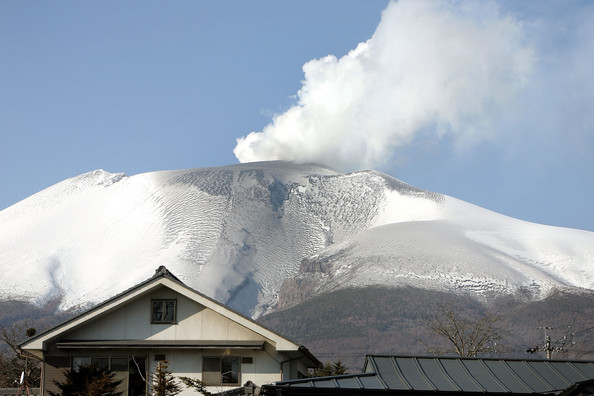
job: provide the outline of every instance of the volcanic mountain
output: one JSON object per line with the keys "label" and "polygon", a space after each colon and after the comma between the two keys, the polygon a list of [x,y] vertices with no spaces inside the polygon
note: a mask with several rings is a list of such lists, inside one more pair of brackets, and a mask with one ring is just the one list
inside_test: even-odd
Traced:
{"label": "volcanic mountain", "polygon": [[261,162],[210,168],[152,172],[130,176],[97,170],[62,181],[0,212],[0,299],[25,301],[40,305],[51,299],[60,299],[60,309],[84,307],[102,301],[147,278],[161,264],[190,286],[247,315],[257,317],[331,291],[372,286],[405,287],[460,294],[483,300],[498,296],[519,295],[528,300],[542,300],[554,290],[594,290],[594,233],[535,224],[507,217],[445,195],[416,188],[375,170],[343,174],[322,166],[284,162]]}

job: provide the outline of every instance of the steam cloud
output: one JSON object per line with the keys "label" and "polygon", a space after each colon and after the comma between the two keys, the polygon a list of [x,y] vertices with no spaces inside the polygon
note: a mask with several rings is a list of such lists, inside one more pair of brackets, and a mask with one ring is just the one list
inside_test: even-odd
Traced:
{"label": "steam cloud", "polygon": [[[594,67],[594,4],[586,2],[522,4],[513,3],[402,0],[389,3],[373,36],[340,59],[331,55],[307,62],[303,67],[305,77],[295,105],[283,114],[277,114],[263,130],[238,139],[234,152],[240,163],[276,159],[326,164],[345,171],[381,166],[398,157],[411,143],[448,141],[458,148],[472,147],[475,142],[500,140],[510,150],[531,150],[528,155],[534,154],[535,146],[541,153],[556,152],[569,141],[572,147],[567,150],[587,155],[593,146],[594,80],[590,75]],[[521,8],[503,12],[510,4]],[[532,19],[515,16],[525,11]]]}
{"label": "steam cloud", "polygon": [[273,121],[260,132],[254,132],[238,140],[234,152],[240,162],[281,159],[302,162],[318,162],[345,170],[376,166],[388,160],[399,146],[407,145],[420,134],[432,134],[434,139],[450,134],[463,143],[488,138],[492,132],[490,121],[494,112],[508,105],[529,79],[534,63],[534,51],[525,41],[524,25],[511,17],[501,15],[493,3],[471,2],[461,4],[426,0],[402,0],[388,5],[373,36],[340,59],[332,55],[310,61],[303,66],[305,79],[299,92],[297,104],[284,113],[273,117]]}

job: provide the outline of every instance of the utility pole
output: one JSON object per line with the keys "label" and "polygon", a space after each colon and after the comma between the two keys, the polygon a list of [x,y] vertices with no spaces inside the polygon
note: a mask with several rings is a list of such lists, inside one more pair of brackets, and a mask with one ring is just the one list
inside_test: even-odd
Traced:
{"label": "utility pole", "polygon": [[[550,336],[547,332],[547,330],[551,330],[554,328],[547,326],[542,326],[538,328],[544,330],[544,344],[536,347],[527,349],[526,352],[530,353],[534,353],[545,350],[546,355],[546,359],[550,361],[553,352],[566,352],[568,348],[576,344],[572,340],[574,334],[572,333],[563,336],[563,339],[559,340],[552,341]],[[570,343],[569,344],[566,349],[566,344]],[[568,326],[568,330],[572,327]]]}
{"label": "utility pole", "polygon": [[552,327],[550,327],[544,326],[546,327],[541,327],[541,329],[544,329],[545,337],[545,346],[546,356],[547,360],[550,360],[552,355],[552,351],[551,340],[550,335],[547,335],[547,329],[551,329],[552,331]]}

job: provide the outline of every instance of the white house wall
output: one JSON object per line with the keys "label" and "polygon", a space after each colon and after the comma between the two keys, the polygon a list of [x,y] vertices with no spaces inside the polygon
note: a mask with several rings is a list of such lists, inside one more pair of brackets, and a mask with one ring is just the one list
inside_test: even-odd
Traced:
{"label": "white house wall", "polygon": [[[143,340],[166,341],[184,340],[223,341],[267,341],[264,350],[238,349],[215,349],[211,350],[152,348],[134,351],[112,350],[73,350],[69,353],[75,356],[116,356],[129,353],[147,356],[147,369],[154,374],[157,364],[154,355],[163,355],[168,362],[168,369],[176,377],[184,376],[202,380],[202,366],[204,357],[233,356],[252,357],[252,363],[241,365],[240,385],[211,387],[212,392],[234,388],[249,381],[259,385],[282,380],[280,362],[287,359],[286,355],[277,351],[274,347],[274,342],[181,294],[166,287],[162,287],[139,297],[111,311],[106,315],[93,319],[80,327],[62,335],[56,342],[63,340],[75,341],[80,340]],[[151,299],[177,299],[177,324],[151,324]],[[294,364],[287,362],[284,366],[286,378],[290,371],[294,371]],[[193,389],[185,389],[182,396],[198,395]],[[56,351],[55,344],[51,342],[50,349]]]}
{"label": "white house wall", "polygon": [[[106,316],[98,318],[80,328],[76,329],[63,337],[72,340],[203,340],[215,340],[222,341],[229,340],[240,341],[267,340],[263,336],[234,322],[227,318],[170,289],[163,287],[155,291],[130,302],[111,312]],[[177,299],[177,324],[151,324],[151,299]]]}
{"label": "white house wall", "polygon": [[[70,367],[73,357],[131,357],[146,358],[147,369],[154,374],[157,363],[156,354],[168,361],[169,369],[175,377],[185,376],[201,380],[204,357],[234,356],[251,358],[251,363],[245,362],[241,364],[241,372],[238,384],[231,385],[225,388],[220,386],[208,389],[213,392],[238,387],[249,381],[260,385],[282,380],[298,378],[298,373],[308,373],[305,363],[300,357],[299,346],[273,332],[172,280],[162,278],[150,283],[142,284],[121,296],[108,301],[92,310],[26,343],[23,348],[28,351],[46,359],[42,390],[45,395],[55,379],[61,380],[63,371]],[[152,299],[176,299],[176,324],[151,324]],[[210,349],[208,341],[228,342],[229,349]],[[119,348],[116,344],[110,349],[101,348],[101,341],[124,341]],[[89,347],[76,346],[68,345],[68,341],[89,341]],[[252,346],[243,348],[234,347],[243,341]],[[193,389],[187,389],[182,395],[197,395]],[[152,341],[145,343],[126,343],[125,341]],[[173,347],[165,347],[171,340]],[[57,348],[62,341],[66,346]],[[198,341],[189,344],[183,341]]]}
{"label": "white house wall", "polygon": [[[264,351],[236,351],[214,350],[209,351],[175,350],[156,350],[149,356],[149,370],[155,373],[157,363],[154,359],[155,354],[165,354],[168,364],[168,369],[176,377],[187,377],[202,380],[202,367],[203,357],[214,357],[224,355],[245,357],[246,356],[252,357],[253,361],[251,364],[241,364],[240,386],[244,384],[248,381],[252,381],[255,385],[260,385],[275,382],[281,379],[279,363]],[[224,387],[220,386],[208,388],[211,392],[215,392],[238,387],[238,385]],[[193,389],[188,389],[181,395],[197,395]]]}

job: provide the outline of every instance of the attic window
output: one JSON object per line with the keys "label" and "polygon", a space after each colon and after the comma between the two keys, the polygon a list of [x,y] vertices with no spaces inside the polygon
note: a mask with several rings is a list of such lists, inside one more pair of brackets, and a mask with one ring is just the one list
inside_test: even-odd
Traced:
{"label": "attic window", "polygon": [[176,299],[155,299],[151,300],[151,304],[152,308],[151,313],[151,323],[158,324],[170,324],[176,322]]}

